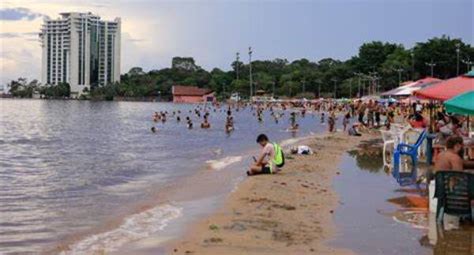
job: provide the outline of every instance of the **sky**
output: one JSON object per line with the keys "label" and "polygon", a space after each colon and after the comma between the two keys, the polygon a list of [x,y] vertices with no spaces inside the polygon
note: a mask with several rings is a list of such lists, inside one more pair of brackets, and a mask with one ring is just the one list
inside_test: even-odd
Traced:
{"label": "sky", "polygon": [[315,0],[311,1],[285,0],[224,0],[190,1],[176,0],[172,1],[148,0],[41,0],[1,0],[0,5],[0,85],[17,78],[41,79],[41,48],[38,36],[44,17],[57,18],[61,12],[93,12],[108,21],[120,16],[122,20],[122,53],[121,72],[125,74],[131,67],[139,66],[147,70],[169,67],[173,56],[194,57],[197,64],[209,70],[215,67],[230,70],[230,63],[234,61],[236,52],[240,52],[242,62],[248,62],[247,48],[252,45],[253,51],[252,59],[264,59],[285,58],[291,61],[302,57],[314,61],[328,57],[344,60],[356,55],[362,43],[374,40],[403,44],[407,47],[436,36],[446,35],[452,38],[461,38],[464,42],[474,45],[474,0]]}

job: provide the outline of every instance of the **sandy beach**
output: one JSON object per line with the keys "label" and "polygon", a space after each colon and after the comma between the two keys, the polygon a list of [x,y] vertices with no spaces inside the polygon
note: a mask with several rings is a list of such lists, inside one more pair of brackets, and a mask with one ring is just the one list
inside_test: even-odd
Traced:
{"label": "sandy beach", "polygon": [[223,206],[215,213],[191,226],[185,233],[183,237],[166,245],[168,254],[344,254],[355,254],[351,251],[330,247],[325,243],[337,234],[333,218],[333,214],[338,205],[338,196],[332,189],[332,178],[341,174],[338,166],[341,155],[358,144],[363,140],[370,139],[371,134],[360,137],[351,137],[342,132],[323,136],[309,138],[299,143],[309,145],[315,153],[311,155],[287,155],[287,162],[283,171],[274,175],[262,175],[248,178],[239,185],[237,190],[231,194]]}

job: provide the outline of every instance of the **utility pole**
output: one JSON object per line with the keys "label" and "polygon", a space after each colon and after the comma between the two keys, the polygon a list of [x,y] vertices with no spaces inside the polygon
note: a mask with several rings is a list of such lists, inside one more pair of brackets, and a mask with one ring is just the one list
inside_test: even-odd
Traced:
{"label": "utility pole", "polygon": [[358,98],[361,97],[362,93],[361,95],[361,78],[363,75],[362,73],[354,72],[354,75],[358,76],[358,89],[357,96]]}
{"label": "utility pole", "polygon": [[317,79],[319,80],[317,80],[314,82],[318,84],[318,98],[322,97],[320,96],[321,84],[321,80]]}
{"label": "utility pole", "polygon": [[240,61],[239,63],[240,58],[240,54],[238,51],[236,54],[236,79],[239,80],[239,65]]}
{"label": "utility pole", "polygon": [[431,77],[435,77],[433,76],[434,74],[434,68],[436,65],[437,64],[433,62],[433,60],[430,61],[432,62],[426,62],[425,64],[431,68]]}
{"label": "utility pole", "polygon": [[349,87],[350,87],[349,99],[352,98],[352,78],[350,78],[350,83]]}
{"label": "utility pole", "polygon": [[250,90],[250,95],[249,99],[250,101],[253,94],[253,87],[252,70],[252,62],[251,58],[252,54],[252,48],[250,47],[248,48],[249,60],[249,74]]}
{"label": "utility pole", "polygon": [[370,73],[370,78],[372,82],[369,87],[369,94],[374,94],[376,93],[376,89],[377,85],[376,80],[378,79],[377,75],[378,73],[374,71],[375,72],[370,72],[369,75]]}
{"label": "utility pole", "polygon": [[334,83],[334,99],[338,98],[337,97],[337,80],[336,79],[332,79],[332,80]]}
{"label": "utility pole", "polygon": [[398,72],[398,86],[402,85],[401,84],[401,75],[404,70],[401,68],[395,69],[396,72]]}
{"label": "utility pole", "polygon": [[460,43],[457,43],[456,45],[457,61],[457,66],[455,67],[457,67],[456,71],[457,69],[456,75],[459,76],[459,72],[460,70],[459,65],[460,49],[460,45],[461,47]]}
{"label": "utility pole", "polygon": [[275,95],[275,82],[276,84],[275,79],[272,83],[272,96],[274,99]]}

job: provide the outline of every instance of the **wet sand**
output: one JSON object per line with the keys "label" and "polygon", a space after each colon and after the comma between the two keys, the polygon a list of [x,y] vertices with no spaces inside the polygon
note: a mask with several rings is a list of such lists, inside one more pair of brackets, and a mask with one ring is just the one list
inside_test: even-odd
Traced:
{"label": "wet sand", "polygon": [[165,249],[167,254],[353,254],[352,251],[330,247],[326,242],[335,236],[337,230],[333,221],[333,216],[338,204],[338,197],[332,186],[332,178],[342,173],[338,169],[341,156],[364,140],[373,138],[375,134],[365,134],[361,137],[349,137],[344,133],[341,132],[329,135],[309,138],[299,143],[309,145],[316,154],[310,155],[287,155],[287,160],[283,171],[274,175],[261,175],[248,178],[240,184],[235,192],[231,193],[223,206],[215,213],[191,226],[180,239],[167,244]]}

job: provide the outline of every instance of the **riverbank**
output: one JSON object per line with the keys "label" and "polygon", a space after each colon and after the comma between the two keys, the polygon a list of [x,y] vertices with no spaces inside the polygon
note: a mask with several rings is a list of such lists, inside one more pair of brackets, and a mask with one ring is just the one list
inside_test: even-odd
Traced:
{"label": "riverbank", "polygon": [[182,238],[166,245],[167,254],[323,254],[352,254],[351,251],[330,247],[325,243],[337,233],[333,219],[333,215],[338,205],[338,197],[332,187],[332,177],[341,174],[338,167],[341,156],[348,150],[354,147],[363,140],[368,139],[374,135],[365,135],[361,137],[350,137],[343,133],[337,133],[325,136],[309,138],[299,143],[309,145],[316,153],[312,155],[301,155],[288,157],[287,163],[283,171],[278,174],[269,176],[265,175],[248,178],[239,185],[237,190],[230,195],[222,208],[212,215],[190,227]]}

